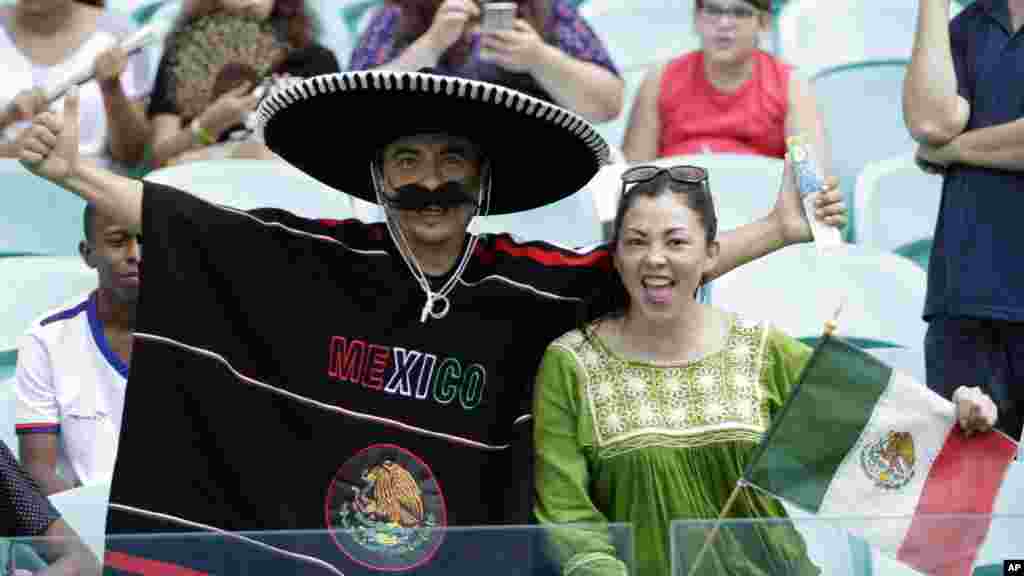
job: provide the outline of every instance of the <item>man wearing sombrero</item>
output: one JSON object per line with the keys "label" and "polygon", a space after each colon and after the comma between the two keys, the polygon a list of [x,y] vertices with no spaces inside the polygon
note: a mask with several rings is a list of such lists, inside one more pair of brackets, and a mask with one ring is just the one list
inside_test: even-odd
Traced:
{"label": "man wearing sombrero", "polygon": [[[584,187],[607,160],[608,147],[585,121],[565,110],[496,85],[419,73],[368,71],[310,78],[265,100],[259,109],[261,135],[274,153],[326,184],[386,207],[386,223],[309,221],[272,208],[246,212],[212,205],[173,188],[121,177],[78,162],[75,140],[77,101],[70,97],[64,117],[42,114],[21,142],[21,160],[31,170],[142,229],[145,253],[132,373],[112,492],[108,531],[120,533],[198,529],[230,532],[293,529],[330,529],[317,553],[289,558],[335,572],[444,570],[479,548],[470,536],[416,528],[527,523],[530,506],[529,412],[534,374],[546,344],[575,325],[579,300],[604,281],[611,259],[604,248],[581,253],[538,243],[521,244],[507,235],[467,235],[472,216],[522,211],[554,202]],[[720,274],[744,262],[811,236],[794,191],[786,186],[774,215],[723,236]],[[846,220],[838,193],[830,189],[825,210],[834,225]],[[194,557],[194,569],[225,572],[214,556]],[[255,550],[281,550],[249,542]]]}

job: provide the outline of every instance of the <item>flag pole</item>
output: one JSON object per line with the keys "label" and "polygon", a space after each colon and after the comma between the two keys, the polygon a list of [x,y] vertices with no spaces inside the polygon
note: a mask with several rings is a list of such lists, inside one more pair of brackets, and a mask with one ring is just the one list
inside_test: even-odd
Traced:
{"label": "flag pole", "polygon": [[832,317],[825,322],[824,333],[825,338],[832,337],[838,327],[839,317],[842,311],[845,298],[841,298],[839,303]]}
{"label": "flag pole", "polygon": [[707,537],[697,555],[696,559],[688,572],[687,576],[693,576],[700,565],[707,550],[720,529],[721,523],[730,510],[745,481],[741,478],[737,482],[717,519],[711,532]]}
{"label": "flag pole", "polygon": [[[687,574],[687,576],[694,576],[702,561],[712,541],[717,535],[723,520],[727,515],[745,482],[744,478],[740,478],[736,484],[717,519],[711,532],[705,540],[693,564]],[[832,317],[825,322],[824,331],[824,337],[828,338],[833,336],[838,327],[838,322],[845,302],[845,298],[840,298],[840,301]]]}

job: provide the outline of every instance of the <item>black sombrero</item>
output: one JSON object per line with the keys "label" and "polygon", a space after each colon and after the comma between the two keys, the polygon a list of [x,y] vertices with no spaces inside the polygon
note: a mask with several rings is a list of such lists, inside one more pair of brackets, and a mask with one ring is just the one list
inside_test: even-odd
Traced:
{"label": "black sombrero", "polygon": [[[466,138],[478,145],[490,161],[492,180],[488,214],[498,214],[518,212],[550,204],[578,192],[608,163],[609,147],[588,122],[572,112],[514,90],[484,82],[417,72],[376,71],[323,75],[300,81],[264,99],[257,111],[260,133],[267,146],[289,163],[327,185],[367,201],[377,203],[370,166],[384,146],[401,137],[429,133],[445,133]],[[323,136],[325,126],[341,136],[338,140]]]}

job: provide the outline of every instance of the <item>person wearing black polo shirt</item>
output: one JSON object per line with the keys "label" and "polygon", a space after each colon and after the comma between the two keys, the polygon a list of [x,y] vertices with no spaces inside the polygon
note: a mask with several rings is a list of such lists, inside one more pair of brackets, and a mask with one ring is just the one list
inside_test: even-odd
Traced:
{"label": "person wearing black polo shirt", "polygon": [[[173,188],[127,179],[79,163],[67,132],[75,130],[73,96],[65,115],[41,115],[21,150],[28,169],[141,226],[145,249],[131,378],[141,392],[129,394],[112,488],[108,532],[324,530],[299,542],[245,543],[269,556],[203,554],[165,544],[148,551],[164,562],[189,557],[189,568],[214,573],[238,573],[235,558],[247,557],[264,568],[275,550],[286,574],[302,565],[318,573],[358,574],[415,570],[415,574],[529,573],[507,532],[426,531],[424,527],[527,524],[532,503],[530,412],[534,376],[547,343],[575,325],[581,299],[603,284],[612,259],[604,247],[578,252],[539,242],[522,243],[507,235],[466,234],[473,216],[523,211],[557,201],[584,187],[608,159],[609,148],[588,123],[567,110],[497,85],[424,73],[365,71],[310,78],[267,98],[259,109],[259,133],[273,152],[325,184],[386,207],[386,222],[312,221],[273,208],[245,212],[212,205]],[[785,176],[775,213],[723,236],[720,273],[784,245],[811,239],[791,178]],[[347,129],[363,118],[374,119],[362,132],[346,131],[344,145],[330,143],[316,127]],[[831,224],[842,225],[846,213],[832,181],[824,209]]]}
{"label": "person wearing black polo shirt", "polygon": [[923,316],[929,323],[925,344],[928,386],[948,398],[960,384],[978,385],[998,403],[1000,430],[1020,439],[1024,414],[1024,253],[1021,249],[1020,217],[1024,210],[1024,82],[1020,82],[1024,64],[1024,0],[977,0],[949,22],[950,0],[921,0],[914,47],[904,86],[903,103],[904,119],[918,145],[917,162],[927,171],[944,173],[943,193],[928,270],[928,292]]}
{"label": "person wearing black polo shirt", "polygon": [[[91,576],[100,574],[100,565],[94,554],[82,543],[75,532],[61,518],[59,513],[42,493],[39,486],[19,464],[16,458],[5,443],[0,442],[0,538],[38,538],[38,540],[26,540],[25,543],[37,544],[44,557],[52,563],[41,571],[34,573],[38,576]],[[12,559],[8,559],[13,565],[1,567],[3,573],[17,576],[33,574],[28,566],[19,567]],[[13,566],[14,572],[8,572]]]}

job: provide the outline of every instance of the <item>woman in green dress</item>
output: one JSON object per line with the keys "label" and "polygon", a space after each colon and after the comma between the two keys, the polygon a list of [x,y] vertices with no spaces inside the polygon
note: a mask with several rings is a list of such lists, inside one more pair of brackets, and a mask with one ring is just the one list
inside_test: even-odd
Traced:
{"label": "woman in green dress", "polygon": [[[633,524],[635,575],[660,576],[670,573],[670,524],[675,519],[716,519],[773,417],[783,405],[812,349],[776,330],[700,303],[692,296],[718,255],[715,213],[704,169],[682,166],[672,168],[636,167],[626,172],[611,244],[614,250],[613,284],[601,294],[607,299],[593,308],[615,313],[590,316],[582,327],[551,343],[539,368],[534,409],[536,454],[536,517],[544,524],[580,523],[600,526],[608,522]],[[783,522],[722,529],[702,562],[699,574],[800,576],[821,572],[809,561],[803,539],[791,524]],[[553,528],[550,533],[564,576],[626,574],[606,529]],[[731,518],[786,517],[778,500],[745,488],[730,509]],[[676,561],[692,562],[707,534],[697,529],[677,540]]]}

